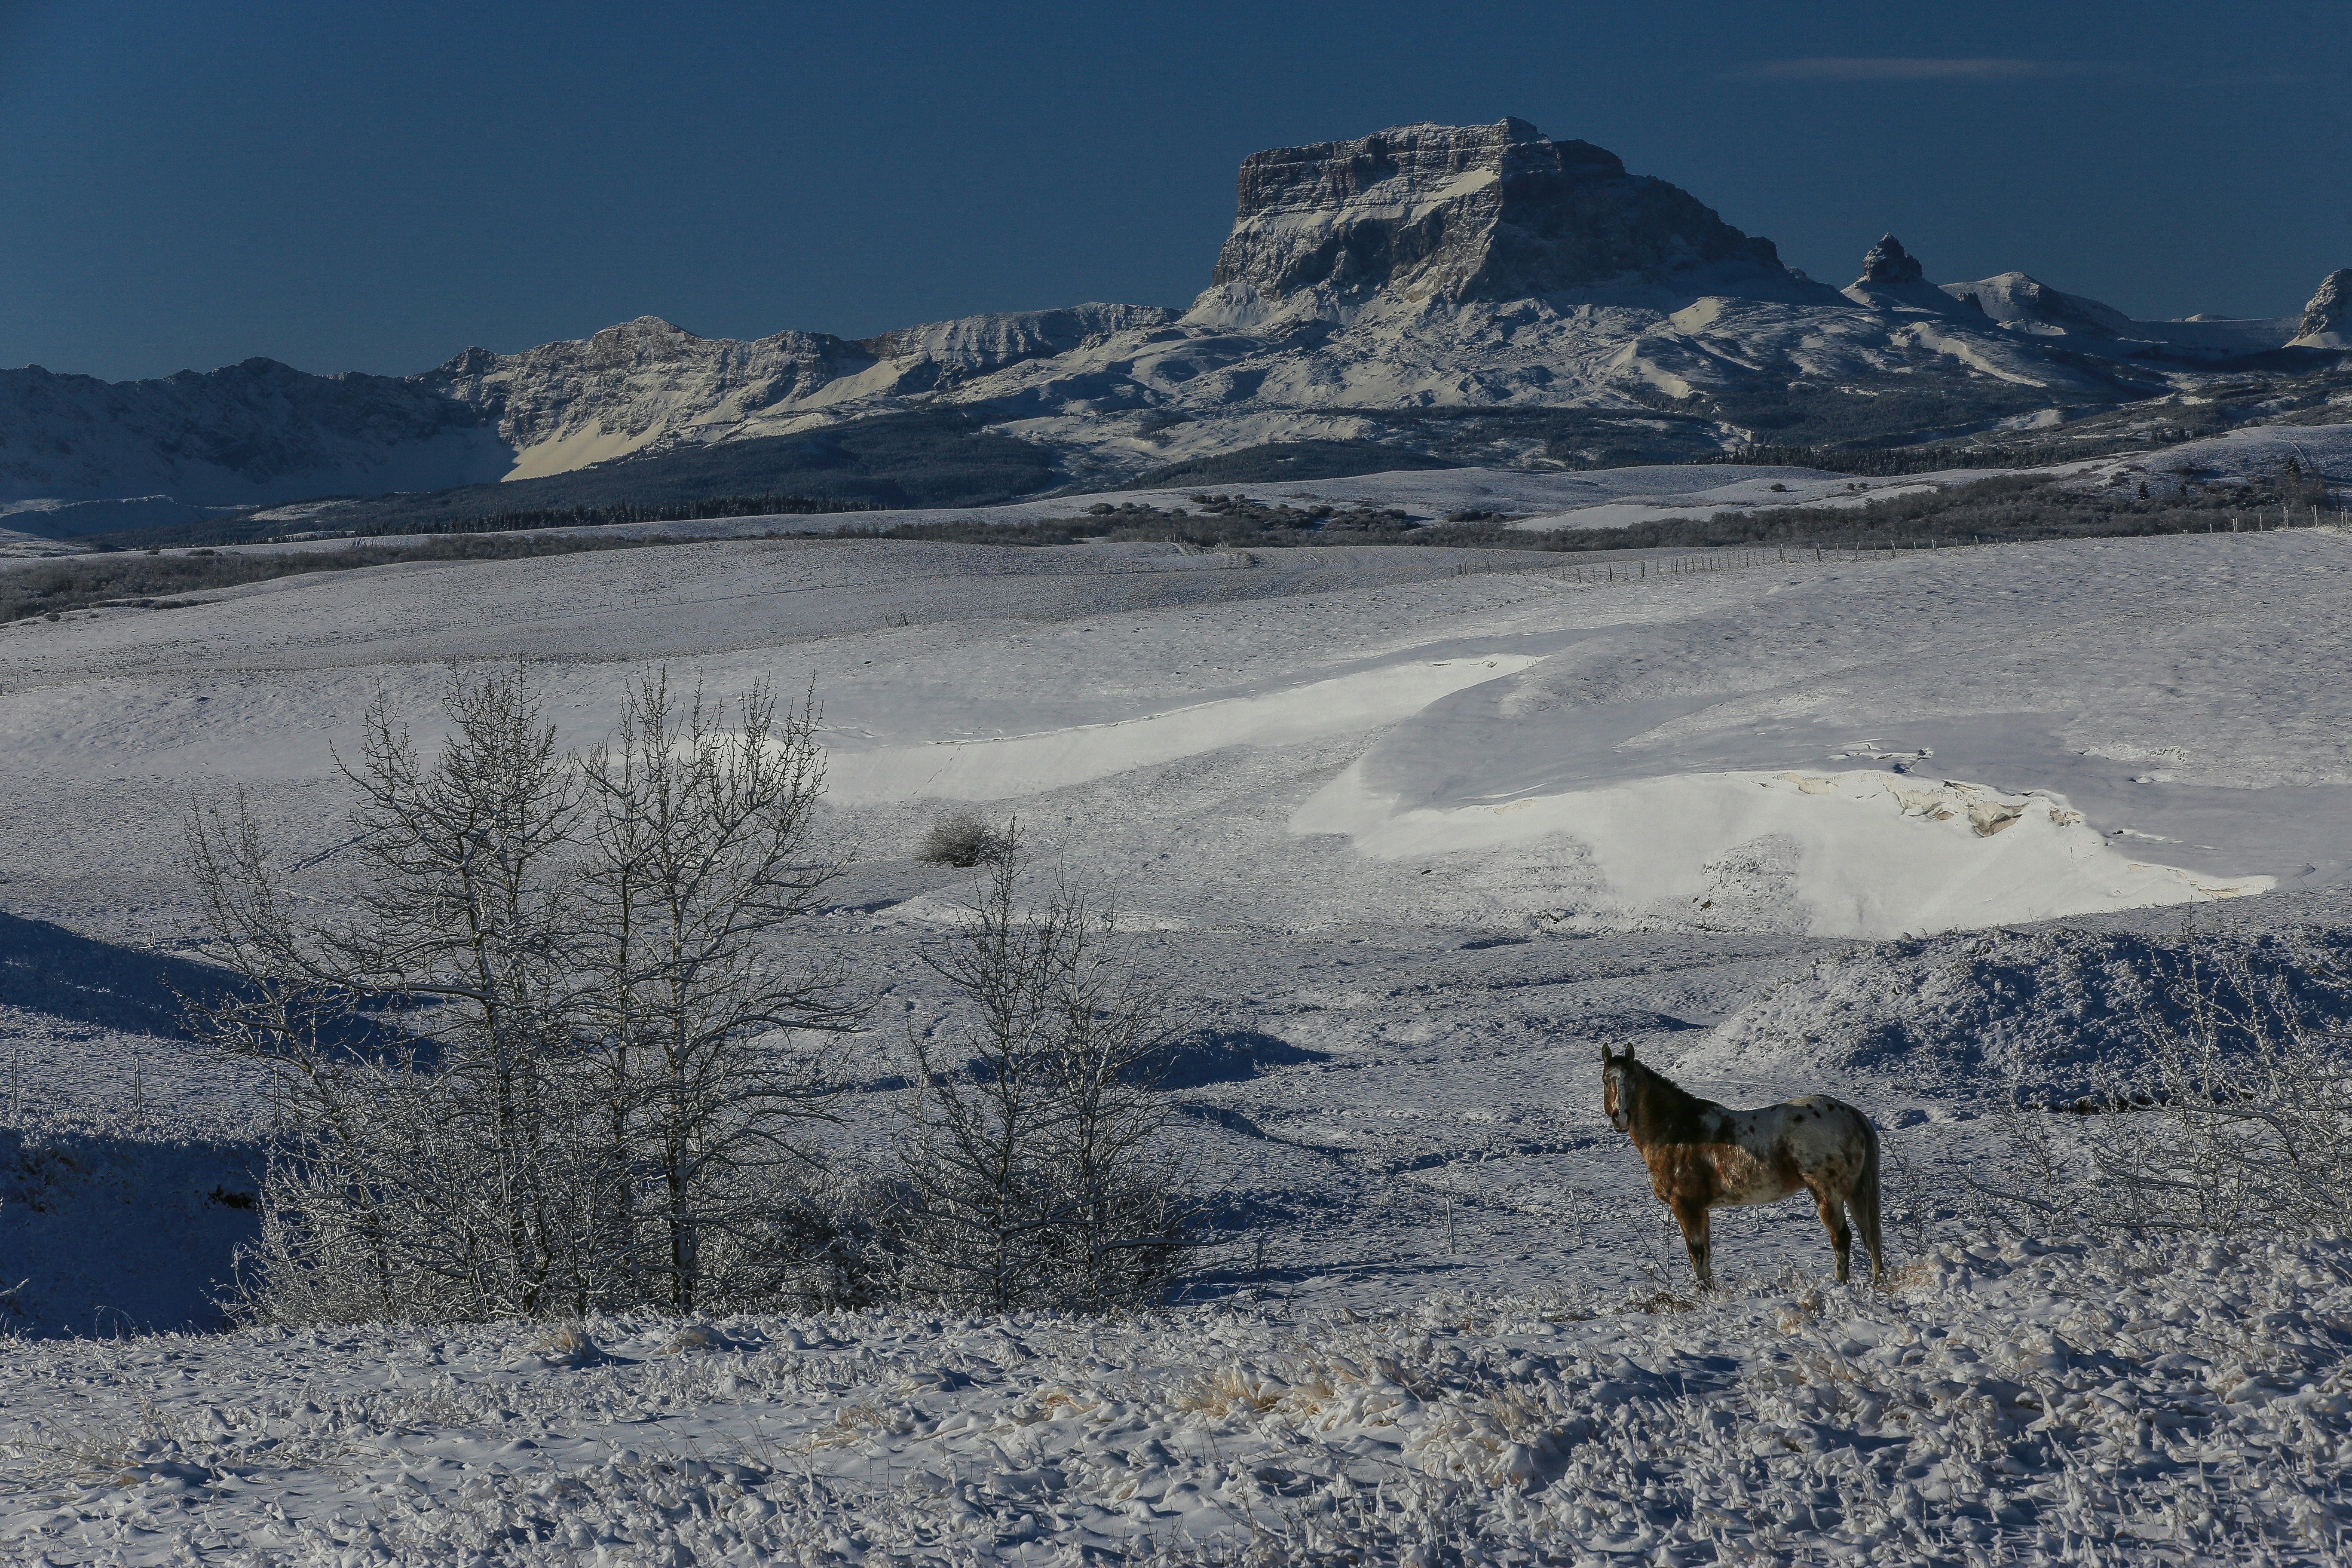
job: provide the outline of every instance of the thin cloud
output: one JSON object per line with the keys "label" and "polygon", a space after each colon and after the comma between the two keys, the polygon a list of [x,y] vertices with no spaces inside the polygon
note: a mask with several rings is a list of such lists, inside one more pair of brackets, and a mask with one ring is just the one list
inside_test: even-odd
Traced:
{"label": "thin cloud", "polygon": [[1815,57],[1760,62],[1727,74],[1733,78],[1750,79],[1808,81],[1950,80],[1958,81],[2009,81],[2080,75],[2098,68],[2080,62],[2006,58],[1910,58]]}

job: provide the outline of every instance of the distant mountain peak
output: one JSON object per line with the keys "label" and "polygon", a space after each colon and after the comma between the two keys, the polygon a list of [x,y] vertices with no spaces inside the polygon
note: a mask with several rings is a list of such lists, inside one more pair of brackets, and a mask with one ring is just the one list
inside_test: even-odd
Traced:
{"label": "distant mountain peak", "polygon": [[1941,291],[1997,322],[2032,335],[2084,335],[2108,340],[2131,333],[2134,323],[2123,312],[2100,301],[2056,289],[2021,271],[2011,271],[1976,281],[1940,285]]}
{"label": "distant mountain peak", "polygon": [[1317,289],[1340,300],[1384,293],[1407,299],[1507,300],[1629,281],[1652,282],[1694,268],[1717,267],[1788,285],[1790,277],[1770,241],[1743,234],[1684,190],[1654,177],[1629,174],[1617,155],[1586,142],[1553,140],[1525,120],[1506,119],[1489,125],[1402,124],[1358,139],[1265,150],[1245,157],[1238,173],[1235,224],[1216,261],[1212,288],[1247,289],[1265,300],[1281,300]]}
{"label": "distant mountain peak", "polygon": [[1921,261],[1909,254],[1896,237],[1887,232],[1864,255],[1862,276],[1856,280],[1857,285],[1896,287],[1921,282],[1925,275]]}

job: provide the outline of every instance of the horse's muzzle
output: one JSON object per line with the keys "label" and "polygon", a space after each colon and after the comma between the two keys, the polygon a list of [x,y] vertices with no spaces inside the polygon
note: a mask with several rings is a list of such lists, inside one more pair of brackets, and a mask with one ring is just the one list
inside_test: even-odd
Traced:
{"label": "horse's muzzle", "polygon": [[1616,1130],[1622,1133],[1630,1133],[1629,1117],[1626,1112],[1621,1110],[1611,1113],[1611,1120]]}

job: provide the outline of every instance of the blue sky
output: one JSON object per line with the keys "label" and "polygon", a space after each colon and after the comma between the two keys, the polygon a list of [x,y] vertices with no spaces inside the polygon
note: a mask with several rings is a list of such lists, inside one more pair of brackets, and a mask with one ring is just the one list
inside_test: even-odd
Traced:
{"label": "blue sky", "polygon": [[416,372],[472,343],[507,351],[653,313],[706,335],[754,336],[790,327],[861,335],[930,319],[1097,300],[1181,304],[1203,285],[1232,213],[1234,166],[1258,147],[1349,137],[1406,121],[1490,121],[1513,113],[1680,184],[1816,276],[1843,285],[1878,233],[1891,228],[1944,281],[2017,268],[2140,315],[2290,313],[2352,247],[2352,6],[2337,4],[1979,4],[1963,8],[1731,4],[770,5],[151,4],[0,0],[0,361],[124,379],[268,355],[311,371]]}

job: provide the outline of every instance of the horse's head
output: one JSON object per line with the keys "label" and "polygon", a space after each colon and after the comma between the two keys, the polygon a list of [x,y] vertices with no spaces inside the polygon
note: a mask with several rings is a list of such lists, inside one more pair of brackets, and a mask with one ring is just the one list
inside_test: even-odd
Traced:
{"label": "horse's head", "polygon": [[1605,1112],[1618,1131],[1630,1134],[1633,1100],[1642,1069],[1634,1058],[1633,1049],[1630,1045],[1622,1055],[1613,1053],[1604,1044],[1602,1061],[1603,1100]]}

